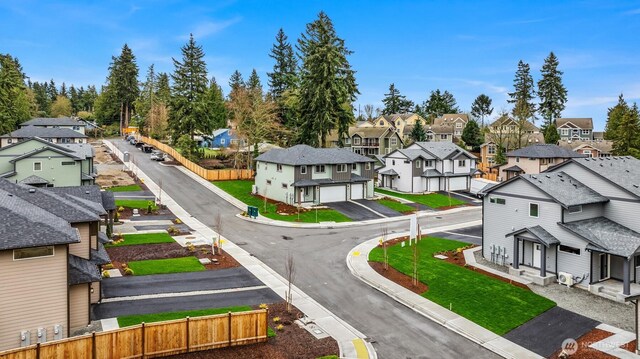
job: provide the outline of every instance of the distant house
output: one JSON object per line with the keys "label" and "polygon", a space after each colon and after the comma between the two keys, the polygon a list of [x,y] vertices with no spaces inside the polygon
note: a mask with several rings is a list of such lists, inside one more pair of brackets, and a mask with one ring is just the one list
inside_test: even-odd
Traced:
{"label": "distant house", "polygon": [[69,128],[62,128],[28,125],[9,133],[0,136],[0,147],[2,147],[22,141],[29,138],[38,137],[55,144],[87,143],[88,136],[78,131],[73,130]]}
{"label": "distant house", "polygon": [[573,158],[585,157],[585,156],[570,150],[558,146],[553,144],[536,144],[506,153],[507,163],[499,167],[499,180],[508,180],[522,174],[537,174],[542,172],[553,166]]}
{"label": "distant house", "polygon": [[[452,135],[451,141],[457,141],[461,140],[462,133],[466,125],[469,121],[469,116],[466,114],[445,114],[440,117],[434,119],[433,126],[437,126],[442,129],[449,128]],[[448,139],[443,139],[442,137],[434,136],[434,140],[437,141],[450,140]],[[446,133],[445,131],[441,131],[440,134]]]}
{"label": "distant house", "polygon": [[558,118],[556,121],[557,130],[561,140],[593,140],[594,138],[592,118]]}
{"label": "distant house", "polygon": [[529,121],[520,124],[512,118],[508,116],[502,116],[488,126],[484,142],[480,147],[481,159],[480,161],[482,168],[486,169],[495,165],[495,157],[498,152],[498,148],[502,148],[505,153],[512,150],[535,144],[545,144],[544,135],[540,132],[539,128]]}
{"label": "distant house", "polygon": [[35,118],[20,124],[20,128],[32,126],[43,128],[63,128],[70,129],[74,131],[78,132],[84,135],[85,133],[85,129],[87,126],[87,122],[83,120],[77,120],[67,117],[62,117],[58,118]]}
{"label": "distant house", "polygon": [[[355,153],[372,157],[377,155],[381,155],[389,153],[398,148],[403,148],[403,140],[394,127],[384,127],[362,126],[360,127],[350,127],[348,137],[346,133],[342,140],[343,147],[351,149]],[[339,144],[337,131],[333,130],[326,138],[329,147],[338,147]]]}
{"label": "distant house", "polygon": [[558,144],[559,146],[573,151],[586,156],[587,157],[608,157],[612,155],[613,141],[605,140],[560,140]]}
{"label": "distant house", "polygon": [[403,192],[414,193],[445,191],[466,190],[470,188],[471,178],[477,172],[476,165],[476,157],[472,154],[451,142],[417,142],[404,149],[398,149],[385,156],[383,167],[378,169],[378,185]]}
{"label": "distant house", "polygon": [[273,149],[257,157],[256,162],[255,190],[258,194],[274,200],[290,204],[319,203],[326,203],[373,197],[374,160],[370,158],[355,153],[347,149],[333,148],[315,148],[305,145],[297,145],[286,149]]}
{"label": "distant house", "polygon": [[90,323],[90,305],[101,300],[101,274],[98,266],[111,262],[103,246],[109,239],[100,230],[100,221],[108,218],[115,206],[112,196],[102,197],[99,187],[76,187],[80,190],[44,189],[13,183],[0,178],[0,234],[0,289],[0,350],[69,337],[74,331],[84,328]]}
{"label": "distant house", "polygon": [[40,138],[33,137],[0,148],[0,178],[5,178],[11,181],[24,183],[39,187],[57,187],[91,185],[95,183],[96,171],[94,164],[94,148],[88,144],[54,144]]}

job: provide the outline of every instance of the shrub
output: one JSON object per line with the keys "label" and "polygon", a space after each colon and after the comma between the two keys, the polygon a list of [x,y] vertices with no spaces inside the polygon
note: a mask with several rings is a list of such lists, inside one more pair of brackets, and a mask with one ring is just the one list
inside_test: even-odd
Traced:
{"label": "shrub", "polygon": [[282,331],[284,329],[284,325],[280,324],[277,326],[276,327],[276,328],[278,331]]}
{"label": "shrub", "polygon": [[195,246],[194,244],[190,242],[186,242],[186,247],[189,251],[193,253],[196,249],[195,250]]}
{"label": "shrub", "polygon": [[102,271],[102,277],[105,278],[110,278],[110,275],[108,271],[107,270],[103,270],[105,271]]}
{"label": "shrub", "polygon": [[117,211],[120,212],[124,211],[124,207],[123,206],[119,206],[121,207],[118,207]]}
{"label": "shrub", "polygon": [[105,264],[103,267],[103,269],[107,270],[114,269],[114,267],[112,263],[107,263],[109,264]]}
{"label": "shrub", "polygon": [[130,268],[126,268],[124,271],[124,275],[129,276],[134,275],[134,271]]}
{"label": "shrub", "polygon": [[180,230],[176,227],[174,226],[170,226],[167,228],[167,232],[171,235],[178,235],[180,234]]}
{"label": "shrub", "polygon": [[182,224],[183,222],[178,218],[177,217],[174,221],[175,224]]}
{"label": "shrub", "polygon": [[280,317],[275,317],[272,319],[274,323],[276,323],[280,322]]}
{"label": "shrub", "polygon": [[128,267],[127,263],[121,263],[121,267],[125,269]]}
{"label": "shrub", "polygon": [[259,305],[259,308],[262,309],[268,309],[268,305],[265,303],[263,303]]}

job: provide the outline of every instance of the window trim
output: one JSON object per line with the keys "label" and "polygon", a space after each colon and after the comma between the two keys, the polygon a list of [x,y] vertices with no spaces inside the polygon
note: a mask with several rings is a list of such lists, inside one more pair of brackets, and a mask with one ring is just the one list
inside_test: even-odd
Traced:
{"label": "window trim", "polygon": [[306,174],[307,172],[307,167],[306,165],[302,165],[301,167],[300,165],[300,174]]}
{"label": "window trim", "polygon": [[353,145],[359,145],[361,144],[361,140],[360,137],[355,136],[353,139]]}
{"label": "window trim", "polygon": [[506,205],[506,199],[502,197],[489,196],[491,197],[489,197],[490,203],[491,203],[503,205]]}
{"label": "window trim", "polygon": [[76,161],[61,161],[61,166],[76,166]]}
{"label": "window trim", "polygon": [[416,168],[422,168],[422,161],[419,159],[415,161]]}
{"label": "window trim", "polygon": [[[579,248],[574,247],[561,244],[559,245],[558,246],[558,251],[566,254],[578,256],[581,256],[582,250]],[[565,250],[562,249],[564,248],[569,248],[577,251],[579,253],[575,253],[571,251]]]}
{"label": "window trim", "polygon": [[345,164],[337,164],[336,167],[336,172],[339,173],[343,173],[347,172],[347,165]]}
{"label": "window trim", "polygon": [[[530,219],[531,218],[539,218],[540,210],[540,208],[539,203],[535,202],[529,202],[529,207],[528,211]],[[536,207],[536,212],[537,212],[535,216],[533,215],[532,214],[532,205],[535,205]]]}
{"label": "window trim", "polygon": [[397,138],[395,137],[391,137],[390,140],[390,146],[396,146],[397,144]]}
{"label": "window trim", "polygon": [[276,171],[278,172],[282,172],[282,164],[276,164]]}
{"label": "window trim", "polygon": [[464,160],[458,160],[458,167],[466,167],[466,161]]}
{"label": "window trim", "polygon": [[448,135],[446,134],[441,134],[440,137],[441,140],[445,140],[448,139]]}
{"label": "window trim", "polygon": [[366,162],[365,165],[365,170],[370,170],[371,168],[371,162]]}
{"label": "window trim", "polygon": [[[48,246],[41,246],[25,248],[21,248],[13,249],[12,254],[13,261],[18,261],[43,258],[56,256],[55,255],[55,247],[54,245],[50,245]],[[51,249],[51,253],[53,254],[40,256],[35,256],[24,258],[18,258],[16,259],[15,255],[15,251],[17,250],[21,250],[37,248],[46,248],[50,247]]]}
{"label": "window trim", "polygon": [[[41,172],[43,170],[42,163],[41,161],[38,161],[33,163],[33,171],[36,172]],[[39,164],[40,168],[41,169],[36,169],[36,164]]]}
{"label": "window trim", "polygon": [[[326,171],[325,165],[316,165],[314,169],[314,172],[317,173],[325,173]],[[321,171],[317,170],[320,169],[321,169]]]}

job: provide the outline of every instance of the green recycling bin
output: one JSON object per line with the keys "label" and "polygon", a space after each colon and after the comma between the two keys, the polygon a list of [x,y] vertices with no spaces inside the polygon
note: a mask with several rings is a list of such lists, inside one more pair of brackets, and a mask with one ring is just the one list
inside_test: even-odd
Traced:
{"label": "green recycling bin", "polygon": [[249,216],[250,217],[256,219],[258,215],[258,207],[252,206],[248,206],[248,210],[247,212]]}

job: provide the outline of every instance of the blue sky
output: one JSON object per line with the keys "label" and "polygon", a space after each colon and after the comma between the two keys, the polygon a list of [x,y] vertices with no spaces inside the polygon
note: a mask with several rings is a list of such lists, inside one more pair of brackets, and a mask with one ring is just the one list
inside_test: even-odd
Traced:
{"label": "blue sky", "polygon": [[640,101],[640,1],[500,1],[482,2],[460,1],[245,1],[30,1],[0,0],[0,52],[9,53],[19,58],[28,76],[37,81],[53,80],[77,85],[103,84],[112,55],[118,55],[123,43],[128,43],[137,57],[142,79],[149,64],[154,63],[158,71],[173,71],[171,57],[180,57],[180,49],[191,32],[204,48],[209,71],[228,93],[228,78],[236,68],[246,76],[256,67],[266,88],[266,74],[274,65],[268,55],[278,29],[282,26],[292,42],[298,38],[307,23],[313,21],[319,11],[324,10],[332,19],[339,35],[354,53],[349,60],[357,73],[360,92],[358,103],[379,105],[391,81],[412,101],[422,102],[430,91],[438,88],[452,92],[463,110],[468,111],[474,98],[483,92],[494,100],[495,114],[501,109],[510,110],[505,98],[512,87],[515,70],[520,59],[530,64],[536,82],[544,59],[552,50],[558,56],[569,98],[564,117],[593,117],[596,128],[603,128],[607,109],[616,102],[618,94],[622,92],[628,100]]}

